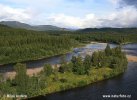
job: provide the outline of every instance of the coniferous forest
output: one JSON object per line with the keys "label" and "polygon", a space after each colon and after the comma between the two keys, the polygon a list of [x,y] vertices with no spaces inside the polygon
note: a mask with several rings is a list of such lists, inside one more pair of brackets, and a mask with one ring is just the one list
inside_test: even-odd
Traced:
{"label": "coniferous forest", "polygon": [[5,27],[1,27],[0,30],[0,64],[10,63],[23,61],[30,60],[34,60],[39,58],[43,58],[52,56],[65,53],[69,51],[72,47],[76,46],[78,43],[77,41],[66,36],[50,35],[49,35],[45,32],[40,32],[30,31],[19,29],[13,29]]}
{"label": "coniferous forest", "polygon": [[137,39],[136,30],[132,31],[132,33],[124,31],[117,33],[117,31],[114,31],[114,28],[112,32],[108,33],[108,31],[103,31],[103,30],[98,32],[94,31],[89,32],[73,31],[74,32],[66,31],[51,31],[43,32],[33,31],[21,29],[15,29],[4,25],[0,25],[0,64],[4,64],[20,62],[30,60],[34,60],[42,58],[44,58],[56,55],[63,54],[70,51],[72,48],[87,42],[94,41],[104,42],[115,43],[119,44],[124,43],[137,42]]}
{"label": "coniferous forest", "polygon": [[[96,33],[92,32],[86,32],[72,31],[74,32],[66,31],[51,31],[43,32],[33,31],[21,29],[15,29],[2,25],[0,27],[0,64],[17,63],[14,68],[16,72],[15,78],[5,80],[1,74],[0,79],[0,91],[1,99],[5,98],[5,94],[19,94],[17,95],[25,94],[29,98],[35,96],[47,94],[65,90],[73,88],[78,87],[84,86],[88,84],[113,77],[125,71],[127,66],[127,59],[125,55],[121,50],[121,44],[126,43],[130,43],[137,42],[137,37],[136,33],[114,33],[116,32],[110,33],[100,32]],[[27,69],[25,64],[18,63],[16,62],[20,62],[30,60],[34,60],[48,57],[65,53],[71,51],[73,47],[79,46],[92,41],[115,43],[120,45],[115,48],[110,48],[109,44],[107,45],[105,50],[101,51],[94,52],[92,56],[88,54],[84,59],[80,56],[77,57],[73,56],[70,62],[65,61],[64,57],[59,67],[55,66],[54,69],[50,64],[46,64],[41,72],[36,75],[30,76],[27,75]]]}

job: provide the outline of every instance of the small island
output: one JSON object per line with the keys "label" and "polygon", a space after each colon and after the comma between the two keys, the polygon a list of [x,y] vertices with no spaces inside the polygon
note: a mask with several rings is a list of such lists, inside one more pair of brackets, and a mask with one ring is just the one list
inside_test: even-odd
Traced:
{"label": "small island", "polygon": [[44,95],[57,92],[79,87],[85,86],[92,83],[111,78],[118,75],[122,73],[126,70],[128,62],[125,53],[121,51],[121,46],[117,46],[117,47],[111,49],[109,45],[110,44],[107,44],[106,49],[101,51],[94,52],[92,55],[86,55],[85,59],[80,56],[77,57],[73,56],[71,60],[71,62],[67,62],[63,56],[62,60],[59,66],[55,66],[53,67],[49,64],[45,64],[45,65],[42,71],[36,75],[30,76],[29,77],[26,73],[27,69],[25,64],[17,63],[14,68],[15,68],[16,74],[15,78],[5,80],[5,82],[1,82],[0,84],[0,88],[3,94],[3,98],[4,98],[4,94],[15,94],[19,95],[26,94],[28,99],[29,98],[34,97],[40,95]]}

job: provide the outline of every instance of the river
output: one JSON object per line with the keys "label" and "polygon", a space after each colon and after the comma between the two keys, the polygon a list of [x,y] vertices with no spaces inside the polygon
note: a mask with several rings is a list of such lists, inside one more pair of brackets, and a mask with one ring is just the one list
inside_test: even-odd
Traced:
{"label": "river", "polygon": [[[70,61],[72,57],[72,56],[76,56],[80,55],[84,57],[87,51],[89,54],[89,52],[92,53],[97,50],[101,50],[105,48],[106,47],[106,43],[96,43],[94,44],[87,44],[86,46],[79,48],[74,48],[72,52],[65,54],[66,58],[66,61]],[[22,63],[25,63],[27,67],[27,69],[31,69],[40,68],[44,66],[44,64],[48,63],[52,65],[59,64],[63,55],[59,55],[55,56],[43,59],[28,61]],[[4,65],[0,65],[0,73],[3,73],[10,72],[14,71],[14,65],[16,64],[8,64]]]}
{"label": "river", "polygon": [[[60,92],[51,94],[44,96],[39,96],[31,99],[40,100],[105,100],[117,100],[115,99],[122,100],[137,100],[137,66],[137,62],[129,62],[128,65],[126,72],[125,72],[122,74],[111,79],[106,80],[91,84],[87,86],[83,87]],[[137,44],[127,44],[122,47],[126,54],[131,55],[137,56]],[[119,98],[103,98],[103,95],[121,95],[119,94],[129,96],[128,98],[123,98],[125,99]],[[94,47],[95,51],[97,49],[104,49],[104,43],[102,46],[102,43],[100,47],[100,45],[93,44],[95,45],[88,45],[86,46],[87,48],[92,47]],[[114,47],[116,45],[111,45],[111,47]]]}
{"label": "river", "polygon": [[[131,96],[130,100],[137,100],[137,63],[135,62],[129,62],[128,65],[126,72],[114,78],[107,80],[106,80],[89,85],[81,88],[78,88],[66,91],[55,93],[44,96],[39,96],[32,99],[41,100],[101,100],[103,99],[102,95],[129,95]],[[91,54],[95,51],[104,49],[106,47],[106,43],[98,43],[94,44],[89,44],[84,47],[80,48],[74,48],[74,51],[66,54],[66,60],[69,61],[73,55],[77,55],[76,56],[80,55],[84,57],[86,53]],[[60,61],[62,55],[58,55],[60,56],[56,56],[40,60],[35,61],[31,61],[23,62],[27,65],[27,69],[29,69],[41,67],[46,63],[54,64],[58,64]],[[125,54],[137,56],[137,44],[128,44],[122,46],[123,51],[127,53]],[[0,67],[1,74],[9,71],[13,71],[13,68],[14,64],[10,64],[1,66]],[[117,45],[111,44],[110,43],[111,47],[115,47]],[[127,97],[126,99],[123,100],[127,100]]]}
{"label": "river", "polygon": [[[48,96],[41,96],[30,99],[32,100],[102,100],[107,99],[107,98],[103,98],[102,95],[121,95],[119,94],[126,95],[131,95],[131,98],[129,99],[128,98],[124,99],[119,98],[119,100],[133,100],[137,100],[137,68],[137,63],[130,62],[128,65],[128,68],[126,72],[121,75],[117,76],[114,78],[107,80],[102,81],[95,83],[92,84],[81,88],[78,88],[66,91],[56,93],[47,95]],[[112,99],[108,98],[108,99],[108,100],[112,100],[114,99],[110,98]]]}

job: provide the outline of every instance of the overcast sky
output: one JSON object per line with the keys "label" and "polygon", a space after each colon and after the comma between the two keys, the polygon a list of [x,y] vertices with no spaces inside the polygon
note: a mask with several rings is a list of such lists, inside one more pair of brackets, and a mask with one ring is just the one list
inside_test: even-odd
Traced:
{"label": "overcast sky", "polygon": [[0,0],[0,21],[18,21],[34,25],[46,24],[47,25],[53,25],[68,28],[80,28],[109,27],[137,27],[137,0]]}

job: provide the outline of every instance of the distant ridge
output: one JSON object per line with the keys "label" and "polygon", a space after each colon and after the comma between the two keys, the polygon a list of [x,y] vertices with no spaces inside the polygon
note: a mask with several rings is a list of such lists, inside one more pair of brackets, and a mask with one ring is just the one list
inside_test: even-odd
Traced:
{"label": "distant ridge", "polygon": [[133,33],[137,32],[137,28],[114,28],[110,27],[98,28],[89,28],[79,29],[75,30],[77,29],[73,29],[61,28],[56,26],[50,25],[31,25],[17,21],[1,21],[0,24],[0,26],[6,27],[17,28],[25,29],[29,30],[40,31],[69,31],[84,32],[103,32],[114,33],[119,32],[124,33],[122,32],[127,33]]}
{"label": "distant ridge", "polygon": [[108,27],[104,28],[88,28],[76,30],[79,32],[109,32],[107,33],[117,32],[124,33],[122,32],[129,33],[133,33],[137,32],[137,28],[115,28]]}
{"label": "distant ridge", "polygon": [[13,28],[20,28],[29,30],[42,31],[50,31],[50,30],[55,31],[59,31],[66,30],[64,31],[68,30],[69,30],[69,29],[57,27],[58,26],[46,25],[37,25],[33,26],[25,23],[23,23],[16,21],[1,21],[0,23],[1,25],[5,25]]}
{"label": "distant ridge", "polygon": [[10,27],[6,25],[0,24],[0,27],[3,27],[10,28]]}

